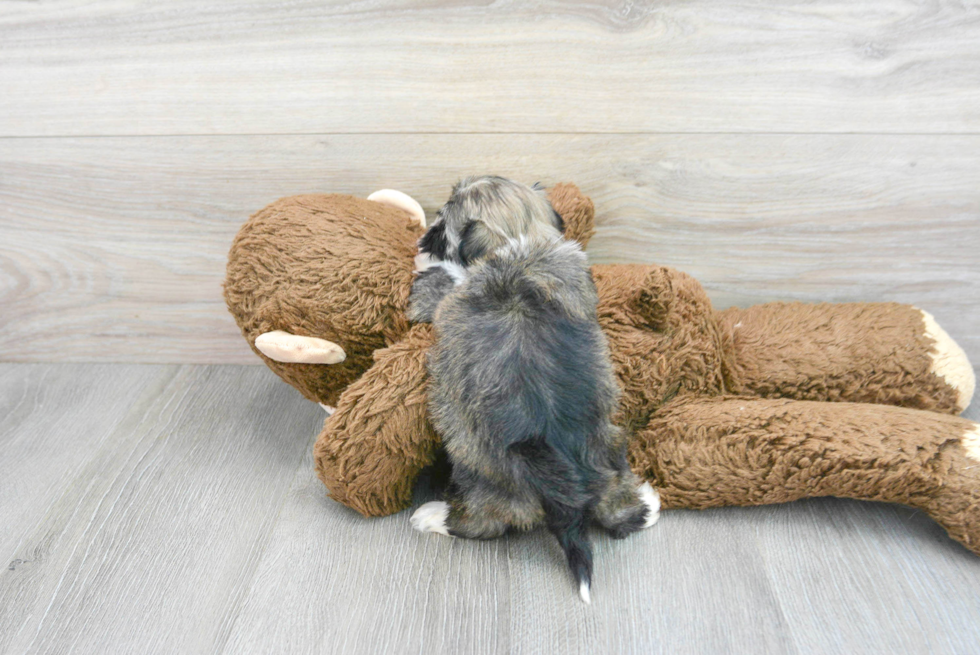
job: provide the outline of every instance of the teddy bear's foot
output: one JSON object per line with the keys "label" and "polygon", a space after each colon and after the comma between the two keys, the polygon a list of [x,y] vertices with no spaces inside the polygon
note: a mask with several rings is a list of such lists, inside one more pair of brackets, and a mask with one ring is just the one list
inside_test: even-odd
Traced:
{"label": "teddy bear's foot", "polygon": [[446,523],[449,512],[449,505],[441,501],[432,501],[421,506],[414,512],[410,520],[412,527],[421,532],[435,532],[446,536],[450,536]]}
{"label": "teddy bear's foot", "polygon": [[725,390],[731,393],[772,398],[882,404],[956,414],[962,412],[971,400],[975,385],[974,372],[965,354],[929,314],[913,306],[894,303],[853,303],[831,304],[771,303],[742,309],[732,308],[716,314],[725,354]]}
{"label": "teddy bear's foot", "polygon": [[779,503],[810,497],[831,496],[906,504],[924,510],[956,540],[980,556],[980,423],[941,413],[889,406],[858,403],[835,403],[738,397],[675,398],[655,413],[646,429],[636,435],[630,445],[630,461],[639,476],[654,480],[665,507],[699,509],[723,506]]}
{"label": "teddy bear's foot", "polygon": [[980,424],[975,423],[972,429],[967,432],[962,441],[963,448],[969,458],[973,459],[980,466]]}
{"label": "teddy bear's foot", "polygon": [[934,341],[933,350],[929,353],[932,360],[931,371],[943,379],[956,391],[958,412],[962,412],[968,407],[972,399],[976,385],[975,373],[964,351],[938,324],[932,315],[923,310],[916,308],[921,312],[926,336]]}
{"label": "teddy bear's foot", "polygon": [[971,422],[959,442],[947,444],[942,463],[944,467],[944,483],[940,493],[929,501],[923,504],[923,508],[944,527],[951,536],[977,555],[980,555],[980,424]]}

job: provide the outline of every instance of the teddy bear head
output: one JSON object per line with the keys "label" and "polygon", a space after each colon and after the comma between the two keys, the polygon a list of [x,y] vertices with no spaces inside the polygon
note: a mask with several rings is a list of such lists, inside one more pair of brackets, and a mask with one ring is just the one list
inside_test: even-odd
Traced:
{"label": "teddy bear head", "polygon": [[[333,406],[345,388],[371,366],[375,351],[396,343],[410,328],[405,312],[413,278],[417,243],[424,230],[418,214],[404,203],[390,202],[390,194],[379,192],[366,199],[337,194],[311,194],[280,199],[252,216],[240,229],[229,252],[224,292],[226,303],[251,348],[278,375],[314,402]],[[558,184],[549,191],[549,199],[566,224],[566,236],[585,244],[594,232],[594,206],[573,184]],[[280,357],[275,350],[283,341],[294,348],[289,357]]]}

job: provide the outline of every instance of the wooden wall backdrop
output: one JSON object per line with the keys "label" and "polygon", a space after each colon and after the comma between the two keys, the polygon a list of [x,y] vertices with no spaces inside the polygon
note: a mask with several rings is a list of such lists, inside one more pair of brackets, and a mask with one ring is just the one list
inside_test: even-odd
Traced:
{"label": "wooden wall backdrop", "polygon": [[256,363],[222,304],[220,285],[228,245],[246,216],[282,195],[330,190],[364,195],[380,187],[400,187],[434,211],[460,175],[491,171],[530,181],[575,181],[596,201],[599,232],[589,251],[595,261],[657,262],[676,266],[700,278],[719,307],[776,300],[911,301],[932,312],[977,362],[980,358],[980,7],[975,2],[835,1],[479,2],[436,0],[203,4],[184,0],[165,3],[0,0],[0,361]]}

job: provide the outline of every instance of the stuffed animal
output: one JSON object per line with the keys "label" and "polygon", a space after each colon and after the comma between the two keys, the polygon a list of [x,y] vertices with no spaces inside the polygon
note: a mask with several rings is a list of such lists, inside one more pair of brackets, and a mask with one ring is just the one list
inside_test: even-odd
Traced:
{"label": "stuffed animal", "polygon": [[[680,271],[657,265],[597,265],[592,268],[600,299],[599,314],[623,392],[618,421],[630,434],[630,462],[637,474],[654,484],[666,509],[778,503],[806,497],[833,496],[900,503],[924,510],[967,548],[980,555],[980,425],[956,416],[970,403],[975,385],[974,372],[964,353],[925,311],[893,303],[821,304],[777,303],[715,311],[700,284]],[[241,229],[230,250],[224,298],[249,344],[273,371],[307,397],[333,410],[315,444],[316,471],[334,499],[368,516],[383,516],[407,508],[418,472],[433,461],[440,442],[426,418],[426,351],[435,338],[430,324],[411,325],[404,316],[425,215],[416,202],[398,192],[384,191],[365,199],[341,195],[307,195],[281,199],[255,214]],[[566,236],[586,244],[593,232],[594,206],[574,185],[558,184],[548,196],[566,223]]]}

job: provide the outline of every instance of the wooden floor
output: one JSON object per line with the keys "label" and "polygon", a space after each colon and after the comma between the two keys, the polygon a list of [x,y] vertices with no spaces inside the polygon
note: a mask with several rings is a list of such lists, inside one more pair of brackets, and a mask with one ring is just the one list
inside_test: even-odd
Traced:
{"label": "wooden floor", "polygon": [[[0,526],[0,652],[7,653],[658,653],[973,653],[980,642],[980,559],[952,541],[926,516],[903,507],[824,498],[772,507],[665,512],[655,528],[618,542],[596,533],[596,581],[592,606],[581,604],[554,539],[541,531],[482,543],[413,532],[406,513],[368,521],[328,499],[314,474],[309,451],[323,413],[261,367],[91,364],[2,364],[0,373]],[[417,502],[431,496],[423,484]]]}
{"label": "wooden floor", "polygon": [[[0,653],[833,653],[977,653],[980,642],[980,563],[922,514],[900,507],[822,498],[778,507],[666,513],[657,528],[619,543],[597,536],[597,579],[592,607],[579,603],[553,540],[538,532],[480,544],[423,536],[410,530],[406,514],[367,521],[329,500],[313,472],[310,450],[323,413],[258,364],[224,307],[220,289],[228,246],[246,217],[282,195],[400,188],[434,212],[461,175],[494,172],[530,182],[576,182],[596,203],[598,232],[588,248],[593,262],[651,262],[678,267],[703,282],[717,308],[776,300],[909,302],[929,310],[978,364],[980,357],[980,10],[975,2],[888,0],[531,0],[524,2],[453,0],[145,2],[0,0],[0,559]],[[416,501],[432,497],[423,483]]]}

